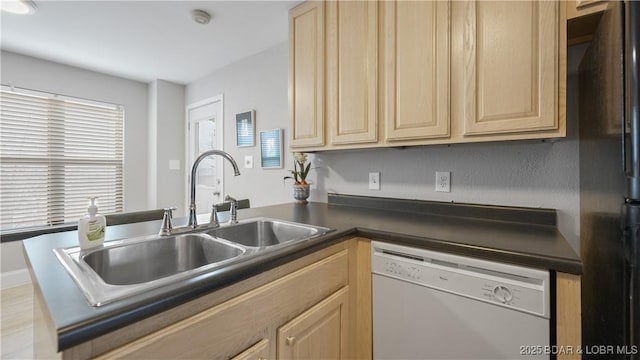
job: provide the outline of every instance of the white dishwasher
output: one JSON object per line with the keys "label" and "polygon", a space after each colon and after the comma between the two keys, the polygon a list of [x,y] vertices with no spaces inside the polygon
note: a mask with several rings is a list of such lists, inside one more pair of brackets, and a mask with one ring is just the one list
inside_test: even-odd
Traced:
{"label": "white dishwasher", "polygon": [[372,245],[373,345],[373,359],[549,359],[550,322],[549,272],[523,267],[374,241]]}

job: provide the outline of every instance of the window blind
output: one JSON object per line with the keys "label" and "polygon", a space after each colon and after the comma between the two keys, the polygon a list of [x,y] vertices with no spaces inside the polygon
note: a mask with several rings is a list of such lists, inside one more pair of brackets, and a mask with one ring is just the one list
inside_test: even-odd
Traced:
{"label": "window blind", "polygon": [[120,106],[28,91],[12,91],[3,87],[0,93],[0,231],[31,227],[53,226],[76,221],[85,214],[89,196],[98,196],[99,212],[105,213],[123,212],[123,131],[124,111]]}

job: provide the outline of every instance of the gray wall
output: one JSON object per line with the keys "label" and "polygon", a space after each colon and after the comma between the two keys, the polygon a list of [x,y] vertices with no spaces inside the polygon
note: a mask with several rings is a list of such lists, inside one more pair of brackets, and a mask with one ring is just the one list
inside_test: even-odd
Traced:
{"label": "gray wall", "polygon": [[[177,207],[175,214],[184,214],[186,180],[184,166],[185,142],[185,86],[162,80],[155,80],[149,84],[149,108],[148,151],[149,156],[148,169],[149,176],[148,189],[148,208],[154,208]],[[180,169],[170,170],[169,165],[169,160],[180,160]]]}
{"label": "gray wall", "polygon": [[[124,157],[125,211],[147,209],[147,192],[140,189],[146,189],[148,177],[146,164],[148,160],[147,147],[147,128],[148,124],[147,99],[147,84],[43,60],[6,51],[1,51],[0,77],[2,84],[18,87],[123,105],[125,109],[124,142],[125,150]],[[1,273],[25,268],[20,241],[1,244]]]}
{"label": "gray wall", "polygon": [[[220,94],[224,94],[224,150],[230,153],[240,165],[241,176],[235,177],[228,163],[224,163],[225,193],[237,198],[249,198],[253,207],[288,202],[292,200],[291,187],[283,183],[283,177],[288,174],[287,169],[293,168],[293,161],[285,140],[285,167],[281,169],[260,169],[259,131],[280,128],[285,129],[285,139],[288,135],[288,102],[287,98],[288,80],[288,43],[284,42],[268,50],[235,63],[187,85],[186,90],[186,104],[191,104]],[[235,114],[252,109],[256,111],[256,147],[237,148],[235,137]],[[246,155],[253,155],[254,167],[246,170],[242,164]]]}
{"label": "gray wall", "polygon": [[147,180],[147,168],[140,164],[146,164],[148,157],[146,151],[139,151],[147,148],[147,85],[140,82],[112,76],[5,51],[1,51],[0,77],[2,84],[18,87],[105,102],[123,105],[125,109],[124,142],[125,152],[124,156],[125,210],[129,211],[147,209],[147,193],[140,190],[146,188]]}
{"label": "gray wall", "polygon": [[[558,209],[560,230],[574,248],[578,248],[579,215],[577,164],[577,146],[574,129],[570,138],[554,143],[524,143],[520,142],[453,145],[449,147],[438,146],[400,150],[392,149],[347,152],[329,152],[316,154],[314,159],[315,173],[318,190],[313,193],[313,200],[326,201],[326,192],[362,195],[466,203],[552,208]],[[435,171],[451,171],[451,193],[435,192]],[[381,191],[368,190],[368,172],[381,172]]]}

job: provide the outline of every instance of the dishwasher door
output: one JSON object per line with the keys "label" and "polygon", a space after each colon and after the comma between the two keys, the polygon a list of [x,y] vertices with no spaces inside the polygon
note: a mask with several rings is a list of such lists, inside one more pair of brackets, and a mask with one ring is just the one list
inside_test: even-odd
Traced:
{"label": "dishwasher door", "polygon": [[[372,254],[373,314],[373,337],[374,359],[549,359],[550,329],[548,293],[548,273],[530,269],[536,276],[500,272],[480,260],[374,242]],[[514,267],[505,265],[510,271]]]}

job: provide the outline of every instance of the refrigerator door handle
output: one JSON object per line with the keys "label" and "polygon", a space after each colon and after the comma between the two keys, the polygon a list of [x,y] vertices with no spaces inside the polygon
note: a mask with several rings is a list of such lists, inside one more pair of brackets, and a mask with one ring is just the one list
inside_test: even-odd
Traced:
{"label": "refrigerator door handle", "polygon": [[[629,144],[625,144],[624,155],[625,164],[624,169],[627,174],[627,194],[628,198],[638,201],[640,198],[640,62],[636,54],[640,52],[640,35],[638,31],[640,27],[640,3],[637,1],[625,1],[622,9],[626,10],[623,17],[623,42],[625,49],[622,59],[623,61],[622,65],[624,70],[623,94],[622,99],[624,105],[622,115],[623,123],[626,128],[628,121],[629,133],[629,138],[624,140]],[[626,136],[626,129],[623,135]],[[627,164],[627,157],[629,161]]]}
{"label": "refrigerator door handle", "polygon": [[[629,196],[629,182],[628,178],[632,176],[633,169],[629,169],[628,158],[627,160],[628,155],[627,126],[627,113],[626,115],[627,100],[625,95],[627,91],[626,85],[626,81],[623,74],[622,89],[622,109],[621,113],[622,133],[621,132],[622,140],[622,150],[623,172],[625,175],[625,180],[627,188],[626,192]],[[621,66],[623,73],[626,73],[626,66],[627,61],[626,56],[627,56],[625,48],[628,48],[627,41],[627,36],[625,28],[625,4],[620,5],[622,24],[621,22],[622,27],[621,32],[622,37],[623,51],[621,59]],[[631,130],[631,124],[629,124],[629,133],[632,137]],[[633,146],[633,141],[630,145]]]}
{"label": "refrigerator door handle", "polygon": [[621,135],[622,139],[622,157],[623,173],[629,177],[630,173],[627,164],[627,139],[626,132],[627,130],[626,117],[623,111],[621,124],[622,122],[622,131]]}

